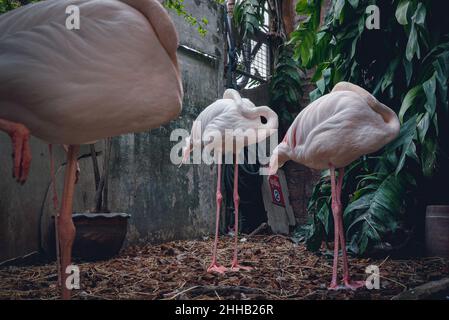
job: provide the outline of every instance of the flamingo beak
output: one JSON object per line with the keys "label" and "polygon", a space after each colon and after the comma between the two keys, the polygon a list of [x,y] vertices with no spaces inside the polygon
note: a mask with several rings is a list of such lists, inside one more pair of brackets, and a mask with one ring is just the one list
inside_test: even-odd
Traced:
{"label": "flamingo beak", "polygon": [[269,175],[275,175],[277,172],[279,168],[278,155],[277,153],[273,153],[273,154],[270,159],[269,170]]}
{"label": "flamingo beak", "polygon": [[191,148],[189,144],[188,144],[182,149],[183,157],[181,161],[181,162],[178,167],[180,167],[184,164],[187,164],[188,162],[191,150]]}

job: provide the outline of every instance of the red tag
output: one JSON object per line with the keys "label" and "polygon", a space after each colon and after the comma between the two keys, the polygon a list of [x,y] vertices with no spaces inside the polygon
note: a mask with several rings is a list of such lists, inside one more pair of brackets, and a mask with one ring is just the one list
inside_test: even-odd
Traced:
{"label": "red tag", "polygon": [[282,188],[279,179],[280,178],[276,175],[271,175],[268,180],[270,187],[272,199],[272,202],[276,205],[280,206],[285,207],[284,197],[283,195]]}

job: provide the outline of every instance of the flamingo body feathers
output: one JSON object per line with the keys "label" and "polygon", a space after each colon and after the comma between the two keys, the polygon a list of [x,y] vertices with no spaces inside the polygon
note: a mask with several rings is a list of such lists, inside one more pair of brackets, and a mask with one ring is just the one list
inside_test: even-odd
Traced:
{"label": "flamingo body feathers", "polygon": [[[225,141],[234,141],[240,137],[246,136],[242,147],[250,144],[259,142],[265,139],[271,130],[277,129],[278,125],[278,118],[275,112],[265,106],[257,107],[248,99],[242,98],[236,90],[229,89],[223,94],[223,99],[219,99],[204,109],[197,117],[192,126],[191,135],[186,138],[186,146],[183,152],[185,161],[194,146],[201,148],[205,145],[209,145],[210,147],[223,153],[231,152],[236,154],[241,150],[236,150],[236,145],[233,143],[225,143]],[[261,117],[266,118],[267,122],[263,123]]]}
{"label": "flamingo body feathers", "polygon": [[[343,168],[361,156],[375,152],[394,139],[398,134],[400,125],[397,117],[393,111],[379,102],[362,88],[349,83],[339,83],[332,92],[317,99],[300,112],[287,132],[284,140],[274,151],[271,165],[275,170],[288,160],[293,160],[314,169],[327,169],[331,165],[337,168]],[[275,157],[279,157],[279,161],[276,165]]]}
{"label": "flamingo body feathers", "polygon": [[[144,131],[161,125],[176,117],[180,113],[183,94],[179,70],[176,59],[177,36],[169,16],[156,0],[69,0],[65,1],[48,0],[17,9],[0,16],[0,118],[24,124],[36,136],[50,143],[81,144],[120,134]],[[70,30],[66,26],[66,7],[74,4],[80,9],[80,30]],[[165,36],[161,36],[161,27],[166,27]]]}

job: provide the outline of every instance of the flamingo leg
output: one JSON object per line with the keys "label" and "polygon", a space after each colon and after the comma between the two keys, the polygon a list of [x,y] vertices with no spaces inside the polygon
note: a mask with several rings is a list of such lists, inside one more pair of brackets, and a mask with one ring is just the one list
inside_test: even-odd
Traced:
{"label": "flamingo leg", "polygon": [[29,143],[30,132],[24,125],[6,120],[0,118],[0,130],[5,131],[11,138],[12,143],[13,147],[13,176],[19,183],[24,184],[27,178],[29,171],[31,160],[31,153]]}
{"label": "flamingo leg", "polygon": [[215,236],[213,249],[212,256],[212,262],[208,269],[207,268],[207,272],[215,272],[223,274],[227,270],[226,267],[221,266],[217,264],[216,258],[218,238],[219,228],[219,224],[221,208],[222,201],[223,199],[221,191],[221,174],[222,164],[218,162],[218,175],[217,180],[216,203],[217,208],[216,215],[216,221]]}
{"label": "flamingo leg", "polygon": [[231,271],[238,271],[242,270],[249,271],[253,269],[251,267],[243,266],[238,263],[238,244],[239,222],[239,204],[240,200],[238,192],[238,166],[237,157],[235,158],[234,181],[234,191],[233,195],[234,201],[234,210],[235,214],[234,231],[234,251],[232,263],[231,267]]}
{"label": "flamingo leg", "polygon": [[[75,184],[77,184],[79,180],[80,169],[78,161],[76,163],[76,177]],[[68,153],[69,145],[64,144],[62,145],[64,149],[65,150],[67,154]]]}
{"label": "flamingo leg", "polygon": [[58,202],[56,186],[55,170],[54,165],[53,148],[52,143],[48,145],[50,160],[50,173],[52,186],[53,196],[52,201],[53,199],[53,206],[56,213],[54,218],[55,228],[56,253],[57,270],[58,276],[58,285],[60,288],[62,284],[61,273],[61,263],[59,243],[59,224]]}
{"label": "flamingo leg", "polygon": [[[340,169],[339,173],[338,182],[336,181],[335,174],[335,167],[330,166],[331,176],[332,200],[332,207],[335,229],[334,257],[333,274],[332,281],[329,289],[337,289],[341,288],[354,290],[363,286],[365,281],[351,281],[349,275],[348,261],[346,249],[346,244],[343,225],[341,195],[344,173],[344,168]],[[342,249],[343,267],[343,277],[344,287],[338,287],[337,280],[338,254],[338,244],[339,242]]]}
{"label": "flamingo leg", "polygon": [[336,202],[337,196],[337,192],[335,174],[335,169],[331,164],[330,168],[331,180],[331,185],[332,207],[332,211],[334,219],[334,254],[333,261],[332,278],[331,283],[328,289],[337,289],[338,285],[337,280],[338,265],[339,245],[339,241],[340,227],[338,223],[337,224],[338,218],[338,211],[342,209],[339,207],[337,201]]}
{"label": "flamingo leg", "polygon": [[76,177],[77,159],[77,154],[79,150],[79,145],[69,145],[67,157],[68,159],[65,174],[64,187],[59,219],[58,218],[59,238],[59,246],[61,254],[62,287],[62,299],[66,300],[70,299],[71,293],[67,286],[66,282],[68,274],[66,272],[68,267],[71,263],[71,259],[72,247],[75,236],[75,227],[72,219],[73,197]]}
{"label": "flamingo leg", "polygon": [[[342,249],[343,267],[343,280],[345,288],[355,290],[365,285],[365,281],[351,281],[350,278],[349,271],[347,254],[346,247],[345,235],[344,231],[342,215],[342,211],[340,209],[340,214],[338,220],[339,227],[340,231],[340,241]],[[342,186],[344,174],[344,168],[339,169],[339,180],[337,186],[337,201],[341,209],[342,207],[341,200],[341,196]]]}

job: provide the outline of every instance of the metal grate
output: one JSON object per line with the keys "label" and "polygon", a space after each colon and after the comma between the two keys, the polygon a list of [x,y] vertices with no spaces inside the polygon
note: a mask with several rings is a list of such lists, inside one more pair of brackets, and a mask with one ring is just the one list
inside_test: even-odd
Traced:
{"label": "metal grate", "polygon": [[242,51],[238,53],[238,58],[236,74],[237,78],[237,82],[241,88],[251,88],[266,82],[268,81],[271,75],[269,52],[269,47],[267,43],[251,39],[246,42]]}
{"label": "metal grate", "polygon": [[254,34],[242,40],[244,43],[239,43],[237,48],[236,46],[232,24],[232,17],[229,13],[230,8],[228,7],[226,19],[226,26],[225,30],[227,38],[227,62],[226,69],[227,87],[242,89],[252,88],[269,81],[271,76],[272,65],[271,48],[271,41],[268,35],[270,18],[268,7],[268,3],[266,3],[267,7],[264,16],[264,24],[260,30],[256,30]]}
{"label": "metal grate", "polygon": [[[267,46],[264,42],[260,47],[260,48],[255,55],[252,61],[251,62],[251,75],[254,75],[263,79],[266,81],[268,79],[270,68],[269,70],[268,53],[268,48]],[[251,46],[254,47],[256,46],[257,42],[253,40],[251,40]]]}

